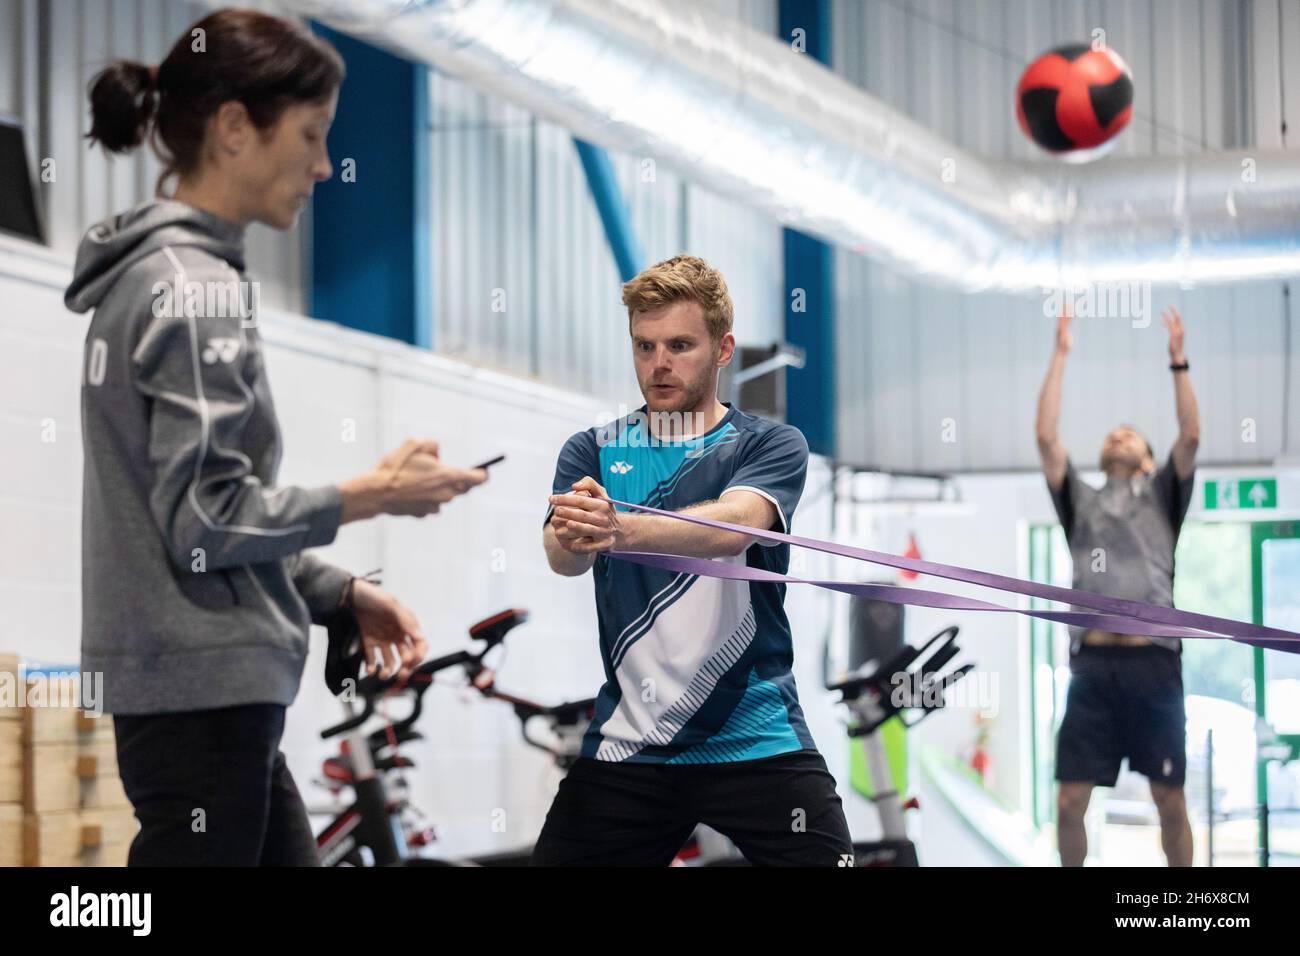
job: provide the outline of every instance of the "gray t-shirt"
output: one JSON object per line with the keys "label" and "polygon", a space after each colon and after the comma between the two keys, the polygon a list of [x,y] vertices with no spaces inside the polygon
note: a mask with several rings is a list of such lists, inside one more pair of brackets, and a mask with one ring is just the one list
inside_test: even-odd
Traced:
{"label": "gray t-shirt", "polygon": [[[1173,607],[1174,548],[1193,493],[1194,474],[1179,479],[1171,458],[1153,474],[1128,480],[1110,478],[1102,489],[1095,489],[1082,481],[1072,463],[1067,462],[1066,478],[1059,489],[1048,488],[1068,542],[1073,564],[1073,587],[1079,590]],[[1084,634],[1083,628],[1070,627],[1071,651],[1077,652]],[[1181,642],[1175,638],[1150,638],[1154,643],[1179,652]]]}

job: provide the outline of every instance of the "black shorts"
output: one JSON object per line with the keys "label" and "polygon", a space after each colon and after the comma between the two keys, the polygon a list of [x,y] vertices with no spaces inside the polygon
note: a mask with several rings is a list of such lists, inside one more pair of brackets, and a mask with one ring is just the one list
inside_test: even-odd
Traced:
{"label": "black shorts", "polygon": [[817,750],[804,750],[757,760],[717,764],[679,765],[578,760],[561,783],[533,854],[532,865],[618,865],[665,866],[670,862],[699,822],[725,834],[754,865],[837,866],[854,852],[834,780]]}
{"label": "black shorts", "polygon": [[1071,659],[1071,675],[1064,717],[1057,740],[1056,779],[1061,782],[1088,782],[1108,788],[1115,785],[1122,760],[1127,756],[1130,769],[1148,777],[1154,783],[1183,786],[1186,768],[1186,723],[1180,654],[1157,646],[1083,646]]}

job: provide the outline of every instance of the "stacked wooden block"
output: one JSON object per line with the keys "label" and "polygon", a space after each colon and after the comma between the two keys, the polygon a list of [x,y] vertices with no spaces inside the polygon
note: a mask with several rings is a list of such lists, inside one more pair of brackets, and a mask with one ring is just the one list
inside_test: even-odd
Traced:
{"label": "stacked wooden block", "polygon": [[[5,706],[13,702],[0,698],[0,866],[18,866],[22,864],[23,831],[22,748],[23,725],[20,710],[14,706]],[[17,686],[17,658],[11,655],[0,655],[0,681],[7,682],[0,690],[8,689],[12,693]]]}
{"label": "stacked wooden block", "polygon": [[[0,712],[0,864],[36,866],[122,866],[138,826],[118,776],[111,717],[89,715],[76,706],[51,706],[47,705],[19,707],[17,716]],[[79,700],[75,677],[50,681],[48,699],[71,703]],[[21,821],[21,859],[15,859],[13,832],[16,819]],[[11,799],[16,796],[21,802],[16,809]],[[0,656],[0,672],[8,665]],[[18,732],[4,726],[17,724]]]}

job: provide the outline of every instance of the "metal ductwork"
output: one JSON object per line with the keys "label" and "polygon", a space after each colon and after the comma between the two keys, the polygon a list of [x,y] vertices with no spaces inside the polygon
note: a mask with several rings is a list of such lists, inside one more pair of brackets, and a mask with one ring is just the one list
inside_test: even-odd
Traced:
{"label": "metal ductwork", "polygon": [[453,75],[521,105],[593,142],[664,164],[692,182],[771,213],[779,222],[879,260],[897,270],[969,291],[1031,292],[1096,283],[1205,283],[1300,275],[1300,156],[1276,150],[1125,159],[1111,157],[1085,166],[1017,163],[973,155],[935,135],[776,39],[680,0],[285,0],[282,7]]}

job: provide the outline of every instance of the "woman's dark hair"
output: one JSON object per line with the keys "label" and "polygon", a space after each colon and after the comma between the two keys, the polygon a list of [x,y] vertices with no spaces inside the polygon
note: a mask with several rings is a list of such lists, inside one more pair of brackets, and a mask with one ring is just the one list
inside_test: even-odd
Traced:
{"label": "woman's dark hair", "polygon": [[341,85],[346,68],[335,48],[301,24],[254,10],[220,9],[197,22],[181,36],[158,68],[121,59],[96,75],[89,86],[93,125],[87,137],[109,152],[124,153],[141,144],[152,127],[150,142],[165,166],[159,185],[171,174],[187,175],[198,169],[207,121],[224,101],[242,102],[257,130],[269,130],[291,104],[324,100]]}

